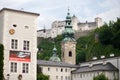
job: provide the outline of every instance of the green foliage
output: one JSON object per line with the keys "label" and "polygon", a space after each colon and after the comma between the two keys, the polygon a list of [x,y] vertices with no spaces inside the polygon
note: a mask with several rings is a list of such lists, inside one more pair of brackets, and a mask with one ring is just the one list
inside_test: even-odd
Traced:
{"label": "green foliage", "polygon": [[61,45],[60,45],[62,40],[62,36],[60,35],[58,36],[54,39],[49,38],[41,40],[43,41],[39,43],[41,44],[38,45],[39,53],[37,56],[38,59],[49,60],[49,59],[52,55],[53,54],[52,51],[54,47],[54,45],[55,45],[57,49],[57,53],[59,56],[60,58],[61,54]]}
{"label": "green foliage", "polygon": [[93,80],[108,80],[108,78],[103,74],[101,74],[93,78]]}
{"label": "green foliage", "polygon": [[[83,62],[91,60],[94,57],[98,57],[96,58],[100,59],[100,56],[104,55],[106,57],[110,57],[108,56],[112,53],[114,53],[115,56],[120,56],[120,28],[120,18],[118,18],[116,22],[114,22],[110,21],[109,24],[105,24],[99,28],[98,28],[93,31],[87,36],[81,37],[78,39],[77,38],[76,51],[76,59],[77,65],[79,62]],[[40,59],[44,59],[48,60],[51,56],[52,54],[52,50],[55,42],[55,44],[58,50],[58,54],[60,58],[61,54],[61,46],[62,36],[58,36],[57,38],[53,39],[47,38],[49,39],[43,39],[41,43],[38,45],[39,51],[40,49],[40,54],[38,54],[38,58]],[[98,35],[96,38],[96,34]]]}
{"label": "green foliage", "polygon": [[112,28],[113,30],[113,35],[114,35],[112,39],[112,43],[115,48],[119,48],[120,50],[120,18],[117,18],[117,20],[114,24]]}
{"label": "green foliage", "polygon": [[3,61],[4,57],[3,58],[4,53],[3,52],[4,48],[2,44],[0,44],[0,80],[3,80],[3,65],[4,65]]}
{"label": "green foliage", "polygon": [[112,29],[106,24],[105,24],[99,29],[98,34],[99,32],[99,38],[101,43],[106,45],[111,44],[112,36],[113,38]]}
{"label": "green foliage", "polygon": [[39,74],[37,74],[37,80],[49,80],[49,76],[45,75],[41,73]]}

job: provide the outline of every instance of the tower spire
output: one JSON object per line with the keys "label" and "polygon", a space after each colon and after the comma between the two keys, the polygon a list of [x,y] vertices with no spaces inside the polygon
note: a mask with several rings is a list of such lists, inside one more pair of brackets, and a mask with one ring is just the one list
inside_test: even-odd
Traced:
{"label": "tower spire", "polygon": [[69,7],[68,10],[66,18],[66,22],[65,29],[63,32],[64,39],[62,40],[61,47],[62,53],[61,54],[61,58],[63,62],[71,64],[76,64],[76,41],[74,37],[74,30],[72,28],[71,22],[71,18],[69,10]]}
{"label": "tower spire", "polygon": [[64,38],[63,41],[69,41],[67,40],[74,41],[75,41],[74,36],[74,30],[72,29],[71,20],[70,12],[69,11],[70,9],[68,7],[68,12],[66,17],[66,21],[65,30],[64,29],[63,34]]}

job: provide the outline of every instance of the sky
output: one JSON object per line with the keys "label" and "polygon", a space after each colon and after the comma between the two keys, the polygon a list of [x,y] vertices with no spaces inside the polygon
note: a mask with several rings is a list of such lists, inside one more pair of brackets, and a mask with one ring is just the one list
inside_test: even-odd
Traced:
{"label": "sky", "polygon": [[45,27],[46,29],[50,29],[51,27],[52,22],[56,21],[56,20],[60,21],[65,20],[65,18],[67,14],[68,7],[69,7],[71,16],[75,15],[81,23],[82,22],[87,22],[85,21],[93,22],[95,17],[101,17],[103,21],[103,23],[105,22],[109,22],[110,20],[115,21],[116,21],[117,17],[120,17],[120,0],[0,0],[0,9],[4,8],[10,8],[19,10],[24,9],[22,10],[32,12],[39,13],[40,15],[38,19],[38,29],[43,29]]}

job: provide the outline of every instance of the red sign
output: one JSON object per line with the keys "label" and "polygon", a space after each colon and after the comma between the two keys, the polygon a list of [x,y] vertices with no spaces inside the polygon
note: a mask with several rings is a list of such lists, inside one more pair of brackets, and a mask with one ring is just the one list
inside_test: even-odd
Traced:
{"label": "red sign", "polygon": [[10,53],[9,60],[16,61],[17,61],[30,62],[30,58],[31,54],[30,52],[16,51],[10,51]]}

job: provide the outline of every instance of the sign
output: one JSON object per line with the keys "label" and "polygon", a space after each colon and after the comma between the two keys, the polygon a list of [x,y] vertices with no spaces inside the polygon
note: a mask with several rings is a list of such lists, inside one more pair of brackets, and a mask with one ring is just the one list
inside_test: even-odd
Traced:
{"label": "sign", "polygon": [[31,62],[30,61],[31,53],[30,52],[18,51],[10,51],[9,60],[16,61]]}

